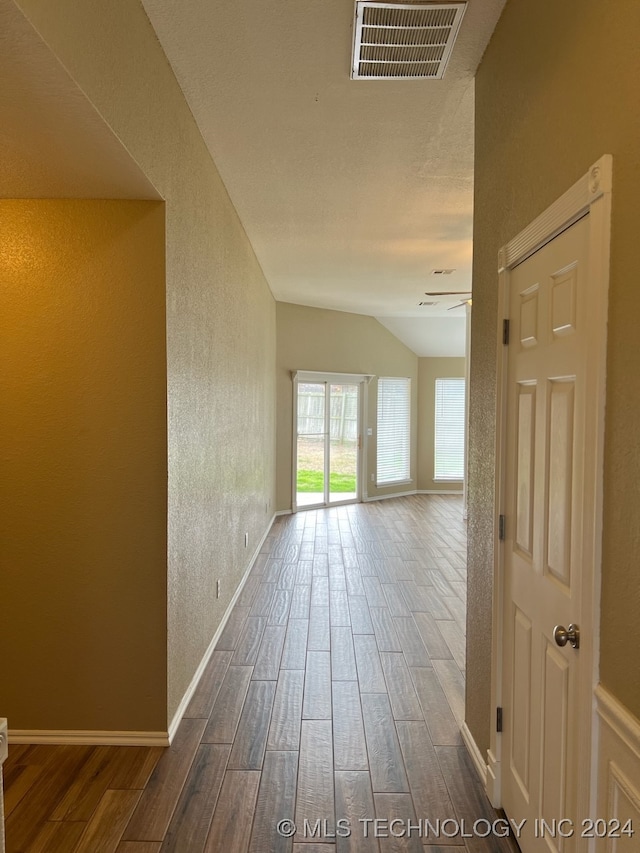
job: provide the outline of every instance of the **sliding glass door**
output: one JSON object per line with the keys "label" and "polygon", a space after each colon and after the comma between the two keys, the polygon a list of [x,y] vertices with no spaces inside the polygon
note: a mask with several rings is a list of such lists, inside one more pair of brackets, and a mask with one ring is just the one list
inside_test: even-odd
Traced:
{"label": "sliding glass door", "polygon": [[359,413],[359,384],[333,384],[327,383],[327,390],[330,416],[329,431],[329,466],[328,503],[358,499],[357,479],[358,475]]}
{"label": "sliding glass door", "polygon": [[298,507],[322,504],[325,502],[325,485],[326,463],[328,456],[326,444],[326,383],[298,383],[297,444],[296,463],[296,502]]}
{"label": "sliding glass door", "polygon": [[295,508],[329,505],[359,500],[360,496],[359,478],[361,437],[360,421],[362,381],[339,381],[339,376],[328,377],[323,381],[304,381],[308,374],[295,381],[295,418],[296,428],[294,462]]}

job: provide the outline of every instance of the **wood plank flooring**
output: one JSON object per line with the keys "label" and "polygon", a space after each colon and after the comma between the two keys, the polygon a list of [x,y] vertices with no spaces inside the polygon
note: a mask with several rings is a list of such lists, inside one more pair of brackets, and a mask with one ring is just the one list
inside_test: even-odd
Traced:
{"label": "wood plank flooring", "polygon": [[[341,853],[345,851],[457,851],[461,853],[504,853],[517,849],[505,839],[473,837],[474,820],[497,818],[482,790],[459,734],[464,712],[465,576],[466,534],[458,496],[417,496],[306,512],[276,520],[226,626],[170,749],[75,746],[11,746],[5,769],[7,853],[245,853]],[[290,821],[286,832],[278,832],[278,821]]]}

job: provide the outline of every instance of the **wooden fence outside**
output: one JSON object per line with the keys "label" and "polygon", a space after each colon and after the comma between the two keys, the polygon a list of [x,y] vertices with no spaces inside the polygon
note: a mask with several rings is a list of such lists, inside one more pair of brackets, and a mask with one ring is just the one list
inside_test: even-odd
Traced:
{"label": "wooden fence outside", "polygon": [[[330,436],[332,441],[349,442],[357,441],[358,436],[357,430],[358,424],[357,399],[357,392],[348,392],[332,393],[330,397]],[[300,389],[298,393],[298,435],[314,435],[323,434],[325,429],[324,417],[325,393],[309,392]]]}

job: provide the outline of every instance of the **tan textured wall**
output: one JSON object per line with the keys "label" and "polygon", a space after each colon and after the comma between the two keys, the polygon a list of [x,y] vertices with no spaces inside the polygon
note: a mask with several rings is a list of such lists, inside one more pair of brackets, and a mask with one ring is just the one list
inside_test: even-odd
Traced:
{"label": "tan textured wall", "polygon": [[430,491],[462,491],[462,482],[434,481],[435,404],[435,379],[440,378],[465,378],[465,358],[448,358],[423,357],[418,359],[418,489]]}
{"label": "tan textured wall", "polygon": [[[599,0],[509,0],[478,72],[476,83],[476,159],[473,302],[471,355],[470,512],[467,721],[481,750],[488,746],[490,718],[489,693],[494,428],[497,250],[574,183],[605,152],[614,155],[612,250],[608,339],[601,656],[601,680],[636,716],[640,716],[640,680],[637,676],[640,653],[640,589],[637,564],[640,548],[640,457],[637,425],[640,418],[640,379],[637,338],[640,298],[637,282],[640,257],[637,229],[637,201],[640,191],[640,112],[636,107],[640,81],[638,50],[640,6],[635,0],[619,0],[606,16]],[[592,61],[599,52],[606,56],[606,63]],[[624,625],[624,641],[620,640],[619,625]]]}
{"label": "tan textured wall", "polygon": [[282,510],[291,509],[292,491],[292,370],[303,370],[410,377],[412,381],[412,427],[411,472],[413,483],[406,487],[376,488],[369,475],[376,470],[376,431],[377,379],[373,379],[368,387],[367,426],[373,428],[374,434],[368,440],[368,450],[364,475],[369,496],[392,494],[404,489],[415,489],[417,480],[417,417],[418,357],[375,319],[367,316],[314,308],[279,302],[277,306],[277,509]]}
{"label": "tan textured wall", "polygon": [[[88,0],[80,4],[73,0],[19,0],[19,5],[143,170],[166,201],[166,260],[169,464],[168,673],[168,717],[170,721],[271,517],[275,496],[275,304],[240,222],[143,9],[136,0]],[[222,598],[213,598],[217,578],[222,580]],[[249,549],[244,548],[244,531],[249,532]]]}
{"label": "tan textured wall", "polygon": [[3,471],[0,486],[1,593],[0,598],[0,704],[13,729],[164,730],[166,714],[166,411],[164,258],[164,205],[156,201],[0,201],[0,336],[2,340],[0,432]]}

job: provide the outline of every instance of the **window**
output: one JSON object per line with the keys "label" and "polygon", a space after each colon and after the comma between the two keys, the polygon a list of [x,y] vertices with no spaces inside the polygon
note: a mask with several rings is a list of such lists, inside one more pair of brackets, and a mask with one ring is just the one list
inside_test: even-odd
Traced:
{"label": "window", "polygon": [[378,381],[377,416],[377,485],[384,485],[410,481],[410,378],[396,378],[380,377]]}
{"label": "window", "polygon": [[465,430],[465,380],[461,378],[440,378],[435,381],[435,447],[434,480],[464,480]]}

